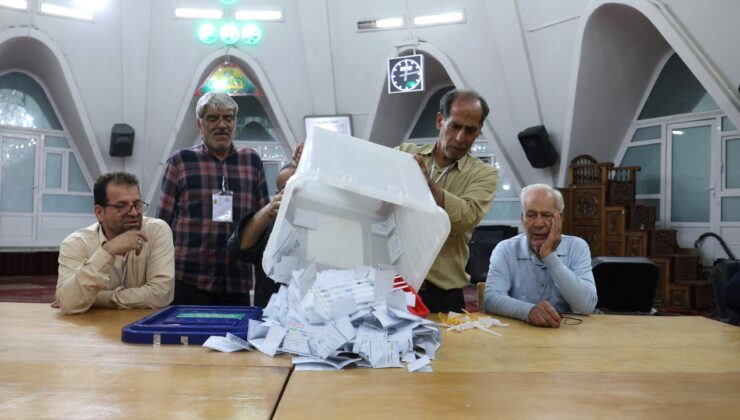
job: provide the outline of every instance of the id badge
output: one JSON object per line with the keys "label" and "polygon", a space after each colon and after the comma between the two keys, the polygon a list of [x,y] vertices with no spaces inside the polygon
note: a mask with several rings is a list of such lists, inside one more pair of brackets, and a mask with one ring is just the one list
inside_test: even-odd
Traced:
{"label": "id badge", "polygon": [[233,222],[233,192],[231,191],[214,190],[212,197],[213,197],[212,220],[216,222]]}

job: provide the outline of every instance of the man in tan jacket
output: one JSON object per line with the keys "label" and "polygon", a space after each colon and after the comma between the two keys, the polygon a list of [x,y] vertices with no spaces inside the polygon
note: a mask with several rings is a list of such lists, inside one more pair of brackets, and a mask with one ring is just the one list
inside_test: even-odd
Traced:
{"label": "man in tan jacket", "polygon": [[134,175],[122,171],[103,175],[96,180],[94,188],[95,214],[98,222],[75,232],[65,238],[60,247],[57,290],[54,305],[66,314],[82,313],[93,307],[116,308],[157,308],[167,306],[172,301],[174,294],[174,250],[171,228],[159,219],[142,217],[149,205],[141,200],[138,181]]}

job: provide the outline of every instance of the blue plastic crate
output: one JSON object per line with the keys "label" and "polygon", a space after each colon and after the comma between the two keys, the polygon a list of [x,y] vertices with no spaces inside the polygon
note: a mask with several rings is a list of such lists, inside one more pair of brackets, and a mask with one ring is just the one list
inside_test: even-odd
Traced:
{"label": "blue plastic crate", "polygon": [[245,340],[247,336],[249,319],[261,320],[262,314],[262,308],[251,306],[212,306],[190,305],[174,305],[162,309],[138,320],[122,328],[122,341],[130,343],[159,344],[202,344],[212,335],[225,336],[228,332]]}

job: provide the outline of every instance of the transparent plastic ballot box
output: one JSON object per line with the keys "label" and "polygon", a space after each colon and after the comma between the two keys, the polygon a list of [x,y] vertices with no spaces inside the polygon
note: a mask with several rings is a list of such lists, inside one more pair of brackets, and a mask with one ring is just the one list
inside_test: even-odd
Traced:
{"label": "transparent plastic ballot box", "polygon": [[296,172],[287,183],[277,217],[263,256],[263,267],[268,275],[278,281],[289,281],[291,271],[303,268],[313,261],[319,269],[353,269],[360,266],[383,266],[401,275],[417,291],[450,232],[449,216],[435,202],[418,164],[410,154],[354,137],[315,127],[309,134]]}

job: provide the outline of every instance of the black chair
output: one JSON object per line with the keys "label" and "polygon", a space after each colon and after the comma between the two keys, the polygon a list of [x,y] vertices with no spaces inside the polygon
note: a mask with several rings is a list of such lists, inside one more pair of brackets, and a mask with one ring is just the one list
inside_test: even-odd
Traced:
{"label": "black chair", "polygon": [[501,241],[515,236],[518,232],[518,228],[513,226],[497,225],[489,226],[478,226],[474,231],[469,244],[470,254],[466,267],[466,271],[471,277],[471,282],[474,283],[485,281],[487,277],[491,253],[497,244]]}
{"label": "black chair", "polygon": [[598,298],[597,307],[604,312],[611,312],[645,314],[651,313],[659,274],[658,267],[650,259],[643,257],[597,257],[592,259],[592,269],[596,286]]}
{"label": "black chair", "polygon": [[730,279],[736,272],[740,270],[740,260],[724,260],[717,263],[712,269],[711,278],[715,293],[716,302],[718,310],[719,320],[723,322],[730,322],[730,320],[737,320],[740,315],[736,312],[726,306],[726,302],[724,294],[727,284]]}

